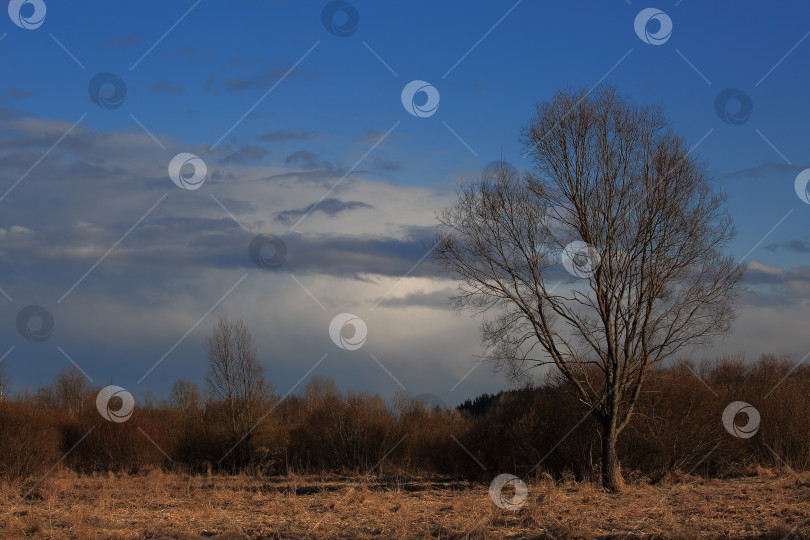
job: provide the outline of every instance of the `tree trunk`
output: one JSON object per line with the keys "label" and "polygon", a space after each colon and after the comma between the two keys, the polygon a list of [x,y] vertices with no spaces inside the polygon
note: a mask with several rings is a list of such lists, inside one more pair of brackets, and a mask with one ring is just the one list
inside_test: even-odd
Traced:
{"label": "tree trunk", "polygon": [[616,427],[615,418],[611,418],[603,425],[602,440],[601,474],[602,484],[604,488],[612,492],[618,492],[622,491],[624,487],[624,483],[616,450],[616,444],[618,436],[618,431]]}

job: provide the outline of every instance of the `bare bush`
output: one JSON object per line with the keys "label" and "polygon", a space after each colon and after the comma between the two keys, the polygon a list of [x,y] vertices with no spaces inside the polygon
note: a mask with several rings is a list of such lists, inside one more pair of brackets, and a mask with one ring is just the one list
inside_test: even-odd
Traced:
{"label": "bare bush", "polygon": [[57,426],[60,419],[58,411],[54,411],[28,403],[11,402],[7,399],[0,403],[0,474],[0,478],[11,481],[16,480],[25,480],[33,476],[42,474],[58,459],[60,438]]}
{"label": "bare bush", "polygon": [[[446,475],[487,480],[493,471],[510,472],[527,479],[549,475],[557,479],[600,480],[601,427],[593,417],[579,408],[575,389],[569,380],[553,374],[538,386],[480,396],[455,408],[431,407],[403,392],[387,404],[380,396],[354,392],[341,393],[333,380],[315,376],[300,394],[289,396],[253,431],[250,455],[240,456],[239,470],[257,474],[320,473]],[[634,414],[616,449],[631,476],[658,483],[687,473],[715,477],[759,474],[763,470],[777,469],[808,470],[810,462],[810,368],[782,358],[764,357],[753,364],[740,357],[700,363],[683,362],[650,370]],[[156,468],[178,468],[198,474],[214,470],[234,444],[217,411],[199,410],[176,398],[157,407],[138,405],[128,421],[119,424],[102,419],[94,405],[95,388],[88,388],[78,415],[71,408],[71,400],[54,400],[55,407],[23,393],[0,402],[0,476],[6,480],[25,479],[45,472],[66,454],[63,464],[79,472],[113,471],[131,474]],[[752,438],[739,438],[727,433],[720,419],[724,409],[731,401],[744,401],[756,407],[762,418],[758,432]],[[224,471],[232,471],[233,463],[224,463]]]}

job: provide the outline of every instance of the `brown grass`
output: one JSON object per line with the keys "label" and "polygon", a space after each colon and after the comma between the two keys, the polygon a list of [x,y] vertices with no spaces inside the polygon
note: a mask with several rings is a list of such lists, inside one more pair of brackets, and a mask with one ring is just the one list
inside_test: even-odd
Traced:
{"label": "brown grass", "polygon": [[693,537],[782,538],[791,533],[793,537],[810,538],[810,473],[775,472],[761,469],[746,477],[719,480],[685,477],[654,485],[633,482],[620,496],[607,493],[592,484],[543,480],[529,484],[529,499],[519,512],[500,511],[489,499],[487,485],[441,479],[369,478],[362,482],[357,478],[194,476],[153,472],[144,476],[108,475],[79,476],[63,470],[45,479],[24,499],[20,498],[32,487],[3,485],[0,489],[0,538],[252,538],[521,538],[622,537],[626,535],[689,538]]}

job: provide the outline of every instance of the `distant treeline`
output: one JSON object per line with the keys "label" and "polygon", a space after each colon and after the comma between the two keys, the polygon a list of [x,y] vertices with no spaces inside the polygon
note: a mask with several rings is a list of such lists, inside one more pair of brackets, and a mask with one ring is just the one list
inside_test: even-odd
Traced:
{"label": "distant treeline", "polygon": [[[37,478],[64,456],[63,465],[80,472],[117,471],[132,473],[157,468],[195,473],[244,472],[256,474],[329,473],[435,474],[487,479],[506,471],[528,479],[541,474],[590,480],[598,478],[600,443],[598,427],[564,381],[549,376],[541,386],[480,396],[451,409],[434,400],[418,399],[402,392],[387,402],[379,396],[355,392],[341,393],[332,380],[314,376],[302,392],[281,400],[271,392],[262,403],[252,403],[258,424],[248,437],[238,437],[232,420],[239,403],[204,397],[195,384],[178,380],[166,401],[137,404],[131,417],[123,422],[110,422],[100,415],[96,402],[99,389],[90,387],[81,372],[69,371],[61,373],[50,385],[0,400],[0,477],[9,480]],[[621,464],[626,476],[657,480],[671,474],[686,473],[716,476],[742,474],[758,466],[806,469],[810,466],[810,367],[767,356],[752,365],[739,358],[694,365],[688,363],[652,370],[631,422],[619,438]],[[734,401],[748,402],[762,417],[756,433],[747,439],[730,433],[721,420],[725,408]],[[740,414],[736,424],[746,424],[745,414]]]}

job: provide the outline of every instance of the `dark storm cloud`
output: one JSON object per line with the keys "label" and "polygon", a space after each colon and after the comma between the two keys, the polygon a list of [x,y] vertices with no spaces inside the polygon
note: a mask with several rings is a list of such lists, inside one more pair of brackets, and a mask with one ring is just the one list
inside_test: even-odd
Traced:
{"label": "dark storm cloud", "polygon": [[772,252],[783,251],[801,254],[805,254],[810,253],[810,242],[803,240],[794,239],[782,242],[770,244],[765,248]]}
{"label": "dark storm cloud", "polygon": [[293,223],[303,216],[312,213],[318,212],[333,217],[340,213],[361,208],[373,209],[373,206],[363,202],[357,201],[345,201],[335,198],[328,198],[316,203],[312,204],[300,209],[282,211],[276,216],[276,220],[288,224]]}
{"label": "dark storm cloud", "polygon": [[[414,268],[431,247],[433,227],[412,225],[408,215],[386,215],[376,228],[350,233],[340,227],[290,233],[287,223],[304,215],[318,198],[346,173],[305,149],[287,156],[297,166],[332,168],[268,173],[263,169],[245,167],[268,154],[260,146],[222,147],[215,153],[176,143],[168,136],[157,134],[168,148],[161,149],[137,127],[117,132],[101,133],[84,124],[76,127],[0,204],[0,285],[15,296],[59,298],[89,270],[95,268],[70,297],[70,302],[93,296],[108,305],[140,306],[158,304],[162,295],[199,295],[199,287],[215,276],[241,272],[262,273],[249,257],[248,246],[257,233],[280,235],[288,246],[288,259],[274,275],[310,275],[313,282],[343,278],[373,283],[378,276],[398,279],[406,274],[416,277],[436,276],[436,269],[429,257]],[[17,117],[0,123],[0,195],[71,127],[72,122]],[[186,150],[208,156],[209,178],[203,191],[191,192],[178,191],[166,174],[167,156]],[[383,195],[370,193],[370,199],[356,191],[355,178],[348,178],[314,213],[333,217],[360,210],[380,219],[378,202]],[[304,137],[299,133],[274,132],[270,138],[295,140]],[[134,224],[158,201],[163,201],[129,233]],[[230,212],[241,221],[241,226],[226,213]],[[226,212],[209,194],[226,208]]]}
{"label": "dark storm cloud", "polygon": [[774,266],[767,266],[754,261],[747,265],[744,278],[747,283],[752,284],[782,284],[797,283],[801,282],[810,283],[810,266],[802,266],[789,269],[784,269]]}
{"label": "dark storm cloud", "polygon": [[[198,273],[207,268],[253,268],[247,249],[255,233],[245,231],[230,217],[217,218],[164,216],[153,218],[141,224],[136,232],[126,238],[127,242],[104,259],[104,271],[119,276],[133,284],[140,282],[144,269],[169,271],[173,268],[194,268]],[[433,237],[432,227],[413,227],[401,238],[365,235],[280,233],[288,248],[288,259],[279,271],[286,272],[357,278],[362,275],[375,274],[398,277],[406,274],[428,251]],[[104,250],[121,238],[131,223],[121,220],[103,227],[79,225],[68,228],[46,226],[33,230],[25,228],[0,229],[0,260],[15,260],[15,268],[0,269],[0,274],[19,271],[19,266],[25,266],[29,277],[39,276],[44,282],[53,279],[55,261],[59,261],[60,272],[70,275],[81,275],[79,271],[97,262]],[[426,260],[410,274],[414,276],[435,275],[436,269],[430,260]]]}
{"label": "dark storm cloud", "polygon": [[254,145],[247,145],[220,159],[219,162],[223,164],[230,164],[245,165],[256,162],[261,160],[269,155],[269,151],[261,147]]}
{"label": "dark storm cloud", "polygon": [[803,168],[795,165],[788,165],[784,163],[767,162],[756,166],[729,172],[715,172],[713,177],[717,180],[731,181],[738,180],[760,180],[777,176],[789,176],[793,177]]}
{"label": "dark storm cloud", "polygon": [[431,227],[416,227],[404,238],[339,235],[300,235],[282,236],[288,245],[288,258],[284,268],[290,272],[297,273],[302,272],[344,277],[352,277],[360,279],[362,275],[374,274],[395,277],[401,277],[413,269],[411,277],[436,277],[438,269],[429,257],[415,268],[412,267],[429,251],[433,236]]}
{"label": "dark storm cloud", "polygon": [[371,168],[374,169],[386,171],[399,171],[405,169],[400,162],[395,160],[392,160],[375,156],[371,162]]}
{"label": "dark storm cloud", "polygon": [[317,155],[307,150],[298,150],[288,155],[285,159],[285,165],[293,167],[299,167],[305,169],[325,169],[330,170],[336,168],[329,161],[319,160]]}
{"label": "dark storm cloud", "polygon": [[802,266],[786,269],[775,266],[766,265],[754,260],[747,264],[744,281],[750,287],[749,291],[741,296],[740,300],[742,305],[757,307],[796,306],[807,303],[810,298],[810,266]]}
{"label": "dark storm cloud", "polygon": [[317,185],[327,189],[331,188],[345,173],[340,171],[320,169],[313,170],[297,171],[282,172],[260,179],[265,182],[294,182],[309,183]]}
{"label": "dark storm cloud", "polygon": [[741,308],[788,308],[797,306],[801,303],[794,297],[788,294],[756,294],[749,292],[741,295],[738,300],[737,304],[738,310]]}
{"label": "dark storm cloud", "polygon": [[430,292],[418,291],[399,298],[386,298],[380,302],[380,306],[387,307],[423,307],[435,309],[450,309],[449,297],[455,292],[451,289],[443,289],[445,290]]}

